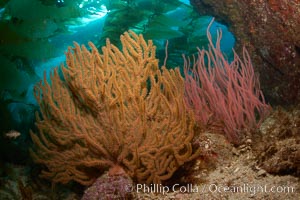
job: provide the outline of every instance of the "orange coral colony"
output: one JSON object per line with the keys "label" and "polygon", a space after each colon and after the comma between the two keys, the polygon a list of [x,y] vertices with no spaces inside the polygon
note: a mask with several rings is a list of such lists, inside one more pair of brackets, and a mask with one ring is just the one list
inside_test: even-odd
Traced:
{"label": "orange coral colony", "polygon": [[156,48],[150,39],[147,43],[142,36],[130,31],[121,35],[122,51],[107,40],[101,55],[92,43],[89,44],[91,51],[84,47],[77,44],[66,53],[67,61],[67,66],[55,69],[51,77],[51,84],[46,79],[35,87],[35,96],[40,106],[41,118],[37,115],[37,125],[39,133],[30,133],[36,147],[30,152],[36,162],[46,165],[47,169],[42,172],[42,176],[50,179],[54,182],[66,183],[70,181],[76,181],[84,185],[90,185],[101,173],[117,165],[122,167],[135,181],[142,183],[160,183],[170,178],[179,167],[197,156],[200,151],[192,149],[192,141],[194,137],[193,125],[194,121],[187,112],[184,103],[184,81],[178,69],[168,71],[165,67],[159,68],[155,53]]}

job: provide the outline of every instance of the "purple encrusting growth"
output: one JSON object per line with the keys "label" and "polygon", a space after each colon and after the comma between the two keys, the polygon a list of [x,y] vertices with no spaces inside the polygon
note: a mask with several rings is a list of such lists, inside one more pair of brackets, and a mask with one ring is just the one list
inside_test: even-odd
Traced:
{"label": "purple encrusting growth", "polygon": [[86,189],[83,196],[81,200],[103,200],[122,199],[132,199],[132,180],[126,174],[122,174],[114,175],[105,174],[97,179],[90,187]]}

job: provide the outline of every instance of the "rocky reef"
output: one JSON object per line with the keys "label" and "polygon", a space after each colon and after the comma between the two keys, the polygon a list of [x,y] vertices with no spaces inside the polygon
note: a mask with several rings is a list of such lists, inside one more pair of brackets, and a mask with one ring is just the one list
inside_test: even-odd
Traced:
{"label": "rocky reef", "polygon": [[237,1],[233,0],[220,1],[216,0],[190,0],[191,3],[201,15],[211,15],[215,16],[217,20],[227,25],[236,37],[237,49],[241,50],[243,45],[248,49],[255,67],[260,74],[260,80],[265,94],[268,100],[273,104],[281,104],[287,105],[294,104],[300,100],[300,6],[298,0],[252,0],[254,1],[241,0]]}

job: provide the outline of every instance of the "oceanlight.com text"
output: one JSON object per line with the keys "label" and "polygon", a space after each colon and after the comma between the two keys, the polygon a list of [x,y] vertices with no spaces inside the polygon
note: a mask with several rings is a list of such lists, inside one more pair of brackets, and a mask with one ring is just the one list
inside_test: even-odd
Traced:
{"label": "oceanlight.com text", "polygon": [[133,191],[139,193],[159,193],[165,195],[170,192],[191,193],[230,193],[228,192],[235,193],[248,193],[253,196],[258,193],[293,193],[297,191],[294,187],[286,185],[271,185],[245,184],[228,186],[224,185],[214,184],[198,185],[190,184],[184,185],[176,184],[169,186],[165,186],[161,184],[149,184],[151,185],[143,184],[138,184],[134,185],[130,185],[126,187],[128,192]]}

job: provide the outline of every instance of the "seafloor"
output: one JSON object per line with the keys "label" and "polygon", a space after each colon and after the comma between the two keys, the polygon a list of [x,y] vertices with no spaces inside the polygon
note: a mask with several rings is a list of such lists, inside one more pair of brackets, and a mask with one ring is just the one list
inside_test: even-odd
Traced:
{"label": "seafloor", "polygon": [[[242,144],[235,146],[226,141],[225,137],[219,134],[207,132],[199,134],[199,140],[203,145],[206,150],[200,158],[193,163],[186,165],[177,172],[169,184],[168,188],[162,185],[152,185],[148,186],[138,185],[134,185],[128,199],[199,199],[203,200],[220,199],[232,199],[236,200],[257,199],[280,199],[293,200],[298,199],[300,187],[299,181],[300,169],[300,106],[287,109],[279,107],[273,109],[272,114],[264,121],[259,130],[253,133],[245,133],[247,136]],[[70,184],[66,186],[56,185],[51,185],[46,181],[37,177],[35,170],[27,166],[18,166],[6,163],[1,166],[1,174],[8,174],[0,179],[1,187],[0,192],[1,200],[23,199],[28,200],[56,199],[67,200],[81,199],[84,189],[77,185]],[[115,199],[122,199],[116,194]]]}

